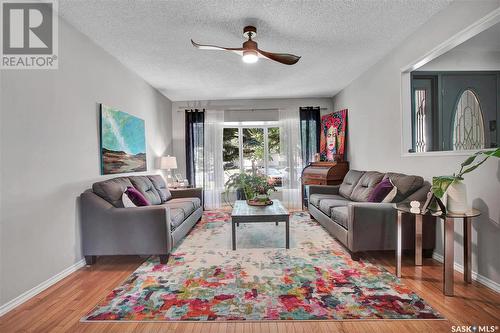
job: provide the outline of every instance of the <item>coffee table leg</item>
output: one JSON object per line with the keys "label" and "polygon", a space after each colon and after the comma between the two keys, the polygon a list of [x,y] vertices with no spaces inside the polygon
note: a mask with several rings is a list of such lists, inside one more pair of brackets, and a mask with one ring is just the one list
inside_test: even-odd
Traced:
{"label": "coffee table leg", "polygon": [[454,296],[454,276],[453,278],[454,270],[454,218],[446,218],[444,221],[444,282],[444,286],[443,291],[446,296]]}
{"label": "coffee table leg", "polygon": [[418,214],[415,217],[415,265],[417,266],[421,266],[422,264],[422,215]]}
{"label": "coffee table leg", "polygon": [[234,222],[232,222],[232,250],[236,250],[236,223]]}
{"label": "coffee table leg", "polygon": [[401,265],[402,245],[402,212],[398,210],[397,215],[397,239],[396,260],[396,275],[397,277],[401,277]]}
{"label": "coffee table leg", "polygon": [[472,224],[471,218],[463,217],[463,235],[464,243],[463,241],[464,257],[464,281],[468,283],[472,283],[471,257],[471,240],[472,236],[471,231],[471,222]]}
{"label": "coffee table leg", "polygon": [[279,222],[277,220],[275,223],[277,227],[279,223]]}
{"label": "coffee table leg", "polygon": [[289,249],[290,247],[289,242],[290,244],[289,235],[289,218],[285,221],[286,227],[286,249]]}

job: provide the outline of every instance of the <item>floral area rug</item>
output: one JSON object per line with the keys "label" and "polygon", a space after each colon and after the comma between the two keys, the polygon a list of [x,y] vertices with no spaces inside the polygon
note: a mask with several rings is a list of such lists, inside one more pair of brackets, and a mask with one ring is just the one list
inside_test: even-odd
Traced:
{"label": "floral area rug", "polygon": [[158,258],[152,257],[145,262],[125,281],[108,295],[85,316],[81,321],[218,321],[241,320],[353,320],[376,319],[442,319],[441,315],[429,306],[426,302],[404,285],[391,273],[366,261],[353,261],[345,251],[316,221],[310,219],[307,213],[292,213],[290,221],[291,249],[285,250],[285,224],[263,223],[241,224],[237,230],[237,251],[231,251],[231,232],[230,213],[213,211],[204,213],[203,218],[181,244],[177,247],[166,265],[160,265]]}

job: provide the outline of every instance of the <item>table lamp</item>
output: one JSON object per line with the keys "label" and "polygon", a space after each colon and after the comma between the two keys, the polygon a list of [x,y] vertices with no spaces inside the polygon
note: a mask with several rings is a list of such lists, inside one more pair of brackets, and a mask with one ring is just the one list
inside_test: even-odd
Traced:
{"label": "table lamp", "polygon": [[177,168],[177,162],[176,157],[167,155],[169,156],[162,156],[160,160],[160,169],[165,170],[167,170],[167,184],[171,184],[173,182],[171,169],[172,170]]}

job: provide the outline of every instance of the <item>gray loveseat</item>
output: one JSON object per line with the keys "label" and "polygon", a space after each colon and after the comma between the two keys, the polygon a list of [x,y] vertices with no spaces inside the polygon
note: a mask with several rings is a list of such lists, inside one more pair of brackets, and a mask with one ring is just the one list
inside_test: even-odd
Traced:
{"label": "gray loveseat", "polygon": [[[358,252],[377,250],[394,250],[396,246],[396,225],[397,213],[394,208],[395,203],[408,202],[413,200],[424,201],[431,185],[418,176],[413,176],[397,173],[382,173],[374,171],[364,171],[350,170],[345,177],[342,184],[333,186],[313,185],[309,187],[308,209],[310,214],[314,218],[350,251],[353,259],[358,259]],[[370,195],[376,185],[388,176],[398,190],[396,196],[390,203],[377,203],[367,202]],[[423,247],[425,256],[431,255],[435,245],[435,223],[432,217],[423,216]],[[415,239],[415,225],[412,217],[404,213],[403,218],[403,249],[414,249]]]}
{"label": "gray loveseat", "polygon": [[[200,220],[203,211],[202,194],[201,189],[191,189],[170,192],[167,187],[163,178],[159,175],[119,177],[95,183],[90,189],[81,194],[81,210],[83,253],[87,264],[94,264],[97,255],[159,255],[161,263],[165,264],[172,249],[191,229]],[[122,195],[129,186],[134,187],[142,193],[152,205],[149,206],[123,208]]]}

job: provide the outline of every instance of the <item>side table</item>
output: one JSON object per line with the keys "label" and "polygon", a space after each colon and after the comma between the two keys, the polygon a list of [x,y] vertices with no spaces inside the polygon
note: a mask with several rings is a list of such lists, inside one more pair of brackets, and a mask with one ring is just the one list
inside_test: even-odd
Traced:
{"label": "side table", "polygon": [[411,214],[415,216],[415,265],[419,266],[422,265],[422,215],[432,215],[444,221],[444,254],[443,277],[443,293],[448,296],[453,296],[454,292],[454,281],[453,277],[454,269],[454,218],[463,218],[464,279],[468,283],[472,283],[471,254],[471,243],[472,237],[471,232],[472,218],[481,215],[480,211],[476,209],[470,209],[466,212],[462,214],[449,212],[445,214],[439,213],[432,213],[429,211],[422,212],[419,208],[411,208],[409,203],[396,204],[397,216],[397,236],[396,259],[396,277],[401,277],[402,236],[402,214]]}

